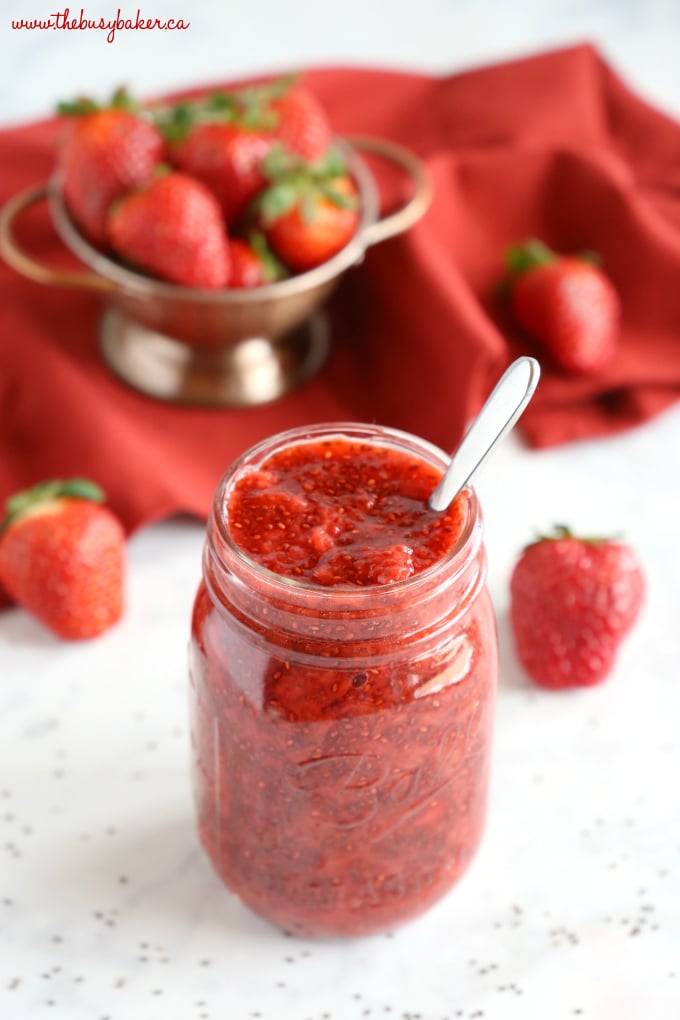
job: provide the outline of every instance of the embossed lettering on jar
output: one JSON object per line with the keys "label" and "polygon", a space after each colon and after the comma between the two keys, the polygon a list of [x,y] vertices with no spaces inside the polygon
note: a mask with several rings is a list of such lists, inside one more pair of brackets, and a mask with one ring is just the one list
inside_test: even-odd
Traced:
{"label": "embossed lettering on jar", "polygon": [[481,514],[475,492],[466,489],[444,515],[429,511],[426,501],[448,462],[444,453],[414,436],[375,426],[332,424],[285,432],[255,447],[234,464],[219,484],[205,544],[203,580],[194,607],[191,653],[192,754],[199,833],[204,847],[225,884],[251,909],[290,932],[315,936],[358,935],[387,930],[420,914],[447,893],[467,867],[481,838],[486,810],[497,659],[495,622],[486,587]]}

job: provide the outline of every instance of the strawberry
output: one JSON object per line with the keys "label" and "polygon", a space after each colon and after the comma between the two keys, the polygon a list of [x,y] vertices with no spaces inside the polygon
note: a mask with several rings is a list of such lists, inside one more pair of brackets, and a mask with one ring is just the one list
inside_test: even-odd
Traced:
{"label": "strawberry", "polygon": [[282,279],[287,275],[284,267],[275,257],[268,247],[264,236],[260,234],[252,234],[248,241],[237,238],[230,239],[229,243],[230,265],[230,274],[228,284],[229,288],[249,289]]}
{"label": "strawberry", "polygon": [[184,139],[170,146],[170,161],[180,170],[203,182],[217,198],[228,224],[234,223],[244,212],[248,204],[267,184],[261,166],[272,145],[272,138],[263,132],[229,123],[198,123],[189,132]]}
{"label": "strawberry", "polygon": [[550,354],[556,366],[567,373],[586,374],[599,372],[613,359],[619,343],[620,299],[612,283],[590,256],[568,256],[556,254],[538,240],[508,249],[507,260],[510,276],[510,295],[512,311],[517,322],[538,340]]}
{"label": "strawberry", "polygon": [[161,279],[185,286],[215,289],[226,286],[229,275],[229,260],[228,241],[219,206],[215,198],[203,184],[179,172],[169,172],[154,178],[148,186],[121,199],[111,211],[108,224],[109,241],[114,252],[127,262]]}
{"label": "strawberry", "polygon": [[233,224],[244,212],[251,201],[267,183],[262,171],[262,163],[274,144],[278,144],[307,161],[316,162],[328,151],[331,139],[330,125],[323,109],[312,93],[295,83],[294,78],[286,77],[272,81],[209,94],[194,100],[184,100],[159,112],[157,122],[169,144],[169,157],[174,166],[204,182],[218,198],[228,223]]}
{"label": "strawberry", "polygon": [[165,146],[161,133],[154,125],[126,108],[97,109],[92,103],[84,102],[70,106],[63,103],[59,110],[77,114],[62,144],[58,161],[62,192],[67,206],[77,225],[94,245],[105,245],[107,214],[112,204],[125,193],[149,181],[156,167],[164,157]]}
{"label": "strawberry", "polygon": [[637,618],[643,601],[644,579],[637,557],[628,545],[605,539],[586,539],[573,536],[567,527],[558,526],[552,536],[542,538],[527,547],[515,565],[511,578],[511,624],[520,661],[533,681],[540,686],[555,689],[596,684],[605,679],[613,666],[618,646]]}
{"label": "strawberry", "polygon": [[279,149],[273,149],[265,164],[265,169],[271,184],[258,201],[263,229],[268,242],[274,252],[288,268],[295,272],[307,271],[326,261],[339,252],[354,237],[359,221],[359,195],[353,180],[347,173],[338,155],[332,152],[321,162],[310,164]]}
{"label": "strawberry", "polygon": [[103,503],[104,495],[99,487],[85,480],[45,482],[10,498],[7,504],[7,515],[0,533],[0,581],[12,598],[40,620],[60,637],[74,639],[94,637],[113,625],[121,616],[123,609],[124,549],[125,536],[121,523]]}
{"label": "strawberry", "polygon": [[306,160],[313,162],[320,160],[330,147],[332,135],[328,118],[322,106],[313,94],[304,87],[297,85],[284,91],[282,95],[271,102],[270,107],[276,115],[277,121],[273,134],[288,150],[299,155]]}

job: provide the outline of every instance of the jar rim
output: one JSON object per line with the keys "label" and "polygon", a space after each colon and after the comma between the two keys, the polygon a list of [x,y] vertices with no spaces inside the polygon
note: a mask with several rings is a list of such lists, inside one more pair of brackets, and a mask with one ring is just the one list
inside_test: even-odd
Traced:
{"label": "jar rim", "polygon": [[321,598],[337,601],[366,601],[371,595],[383,598],[388,594],[396,600],[403,593],[412,593],[417,586],[426,586],[434,582],[444,569],[450,567],[454,574],[464,567],[476,553],[481,542],[480,526],[481,512],[477,495],[472,486],[466,486],[463,492],[467,498],[465,521],[455,544],[441,557],[427,568],[406,578],[380,585],[363,586],[349,585],[325,586],[279,574],[255,560],[237,544],[228,526],[227,509],[229,491],[246,467],[261,465],[273,453],[290,446],[326,438],[341,437],[399,449],[419,456],[431,465],[445,470],[450,458],[442,449],[425,439],[407,431],[371,423],[343,421],[332,421],[294,427],[269,436],[250,447],[234,460],[218,482],[213,500],[212,521],[219,535],[221,547],[237,562],[273,590],[293,596]]}

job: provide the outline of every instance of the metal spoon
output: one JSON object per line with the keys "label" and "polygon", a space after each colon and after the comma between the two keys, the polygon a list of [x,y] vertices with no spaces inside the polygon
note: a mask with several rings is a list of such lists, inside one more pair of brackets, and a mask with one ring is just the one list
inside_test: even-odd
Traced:
{"label": "metal spoon", "polygon": [[514,425],[528,404],[536,388],[540,374],[540,366],[534,358],[523,356],[514,361],[503,374],[464,437],[441,480],[430,496],[429,507],[435,511],[445,510],[470,480],[495,445]]}

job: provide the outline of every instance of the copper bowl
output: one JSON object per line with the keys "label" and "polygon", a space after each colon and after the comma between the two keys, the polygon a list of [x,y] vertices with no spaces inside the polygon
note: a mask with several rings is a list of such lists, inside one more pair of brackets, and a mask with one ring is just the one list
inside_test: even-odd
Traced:
{"label": "copper bowl", "polygon": [[[338,254],[324,264],[306,273],[250,290],[201,290],[158,281],[126,268],[91,246],[76,229],[64,206],[57,178],[17,195],[0,211],[0,253],[13,268],[37,282],[97,291],[104,295],[106,306],[101,319],[99,339],[103,359],[115,373],[133,387],[153,397],[185,403],[240,406],[264,403],[285,394],[315,374],[323,364],[329,345],[329,330],[322,306],[345,270],[361,261],[367,247],[409,229],[428,208],[432,191],[423,165],[415,155],[399,145],[372,137],[338,141],[360,193],[361,219],[355,236]],[[12,230],[15,219],[29,206],[47,199],[52,221],[63,243],[89,268],[85,271],[53,269],[37,262],[18,246]],[[376,180],[360,152],[371,153],[394,164],[412,180],[412,195],[402,208],[381,218]]]}

